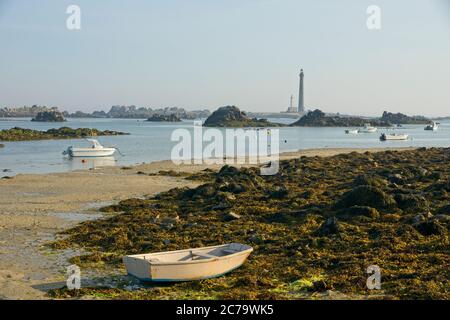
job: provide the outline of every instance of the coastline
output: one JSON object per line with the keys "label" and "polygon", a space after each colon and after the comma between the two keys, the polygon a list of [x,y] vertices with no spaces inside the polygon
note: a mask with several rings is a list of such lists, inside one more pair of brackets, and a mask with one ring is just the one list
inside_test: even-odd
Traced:
{"label": "coastline", "polygon": [[[68,257],[73,256],[75,252],[53,252],[41,246],[55,238],[55,234],[88,219],[96,219],[102,217],[97,208],[129,198],[155,194],[177,187],[194,187],[202,183],[183,179],[183,176],[157,175],[160,170],[193,173],[206,169],[218,169],[223,165],[177,165],[168,160],[127,167],[104,167],[91,170],[80,170],[62,173],[42,174],[20,174],[11,179],[0,179],[0,212],[0,298],[11,299],[46,299],[45,289],[64,286],[64,272],[68,262]],[[318,156],[323,157],[352,152],[379,152],[387,150],[410,150],[414,148],[368,148],[362,149],[335,148],[331,149],[310,149],[280,154],[280,160],[297,158],[303,156]]]}

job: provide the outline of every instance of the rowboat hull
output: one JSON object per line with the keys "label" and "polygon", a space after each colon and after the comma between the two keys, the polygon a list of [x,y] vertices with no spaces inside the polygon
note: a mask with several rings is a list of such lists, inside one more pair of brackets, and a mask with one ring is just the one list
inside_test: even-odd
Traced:
{"label": "rowboat hull", "polygon": [[230,251],[225,255],[220,251],[227,250],[231,245],[227,245],[175,251],[144,255],[125,256],[123,259],[128,274],[133,276],[142,281],[165,282],[191,281],[217,277],[221,276],[241,266],[246,260],[253,250],[250,246],[235,244],[231,244],[237,246],[242,246],[240,250],[233,253]]}
{"label": "rowboat hull", "polygon": [[406,135],[382,135],[380,138],[381,141],[403,141],[408,139],[409,137],[409,136],[405,134]]}

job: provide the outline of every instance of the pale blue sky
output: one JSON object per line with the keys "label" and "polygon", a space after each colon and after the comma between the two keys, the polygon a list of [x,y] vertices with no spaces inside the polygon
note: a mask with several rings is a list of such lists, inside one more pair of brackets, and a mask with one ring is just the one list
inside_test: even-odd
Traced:
{"label": "pale blue sky", "polygon": [[[108,109],[112,105],[119,104],[157,107],[176,106],[194,109],[206,107],[211,109],[232,103],[248,111],[282,111],[288,106],[290,94],[297,96],[299,68],[305,68],[306,106],[330,112],[377,115],[386,109],[413,114],[437,115],[450,114],[450,7],[445,0],[319,0],[313,1],[291,0],[99,0],[0,0],[0,106],[28,105],[35,104],[58,106],[66,110],[81,110]],[[82,28],[79,32],[66,30],[66,7],[71,4],[80,5],[82,12]],[[382,8],[382,30],[370,32],[366,27],[366,9],[372,3]]]}

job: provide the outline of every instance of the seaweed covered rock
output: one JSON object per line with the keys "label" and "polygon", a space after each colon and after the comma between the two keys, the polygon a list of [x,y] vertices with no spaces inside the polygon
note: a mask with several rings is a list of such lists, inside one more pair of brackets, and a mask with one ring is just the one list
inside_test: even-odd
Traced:
{"label": "seaweed covered rock", "polygon": [[335,204],[335,208],[339,209],[348,208],[355,206],[366,206],[378,209],[379,210],[393,208],[396,204],[396,203],[393,197],[387,194],[380,189],[375,187],[369,186],[359,186],[348,192]]}
{"label": "seaweed covered rock", "polygon": [[55,128],[44,131],[14,127],[15,128],[0,130],[0,141],[26,141],[37,140],[60,139],[65,139],[84,138],[90,136],[104,136],[127,135],[128,133],[121,132],[108,130],[102,131],[97,129],[85,128],[79,128],[75,129],[67,127]]}
{"label": "seaweed covered rock", "polygon": [[375,219],[379,218],[380,215],[377,209],[371,207],[365,206],[353,206],[349,208],[342,210],[343,211],[341,212],[350,217],[357,216],[363,216]]}
{"label": "seaweed covered rock", "polygon": [[433,219],[428,221],[421,222],[415,225],[415,227],[421,234],[425,236],[438,235],[445,235],[447,232],[447,228],[445,227],[439,222]]}
{"label": "seaweed covered rock", "polygon": [[450,217],[450,204],[446,204],[446,205],[439,207],[435,212],[436,215],[449,215]]}
{"label": "seaweed covered rock", "polygon": [[398,207],[403,210],[406,210],[412,212],[420,212],[426,210],[428,210],[429,204],[429,202],[422,196],[411,194],[396,194],[394,197]]}
{"label": "seaweed covered rock", "polygon": [[379,188],[385,187],[387,183],[386,182],[385,180],[377,176],[371,176],[367,175],[363,174],[365,175],[360,175],[353,181],[354,186],[371,186]]}
{"label": "seaweed covered rock", "polygon": [[343,230],[341,225],[336,217],[330,217],[322,223],[318,229],[316,230],[316,234],[320,236],[325,236],[339,233]]}

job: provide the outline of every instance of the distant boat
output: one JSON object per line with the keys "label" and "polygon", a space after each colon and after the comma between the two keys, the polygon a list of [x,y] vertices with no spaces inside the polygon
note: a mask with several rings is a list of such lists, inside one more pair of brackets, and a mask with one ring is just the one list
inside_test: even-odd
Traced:
{"label": "distant boat", "polygon": [[358,131],[361,133],[374,133],[378,130],[377,128],[370,125],[370,123],[366,123],[363,128]]}
{"label": "distant boat", "polygon": [[348,134],[358,134],[359,132],[359,130],[357,129],[353,129],[355,130],[345,130],[345,133]]}
{"label": "distant boat", "polygon": [[63,153],[63,155],[68,155],[71,157],[105,157],[112,156],[115,152],[118,149],[114,148],[111,148],[102,146],[96,139],[85,139],[93,145],[89,148],[80,148],[71,146],[66,150]]}
{"label": "distant boat", "polygon": [[387,134],[383,133],[380,137],[381,142],[382,141],[399,140],[406,140],[410,137],[409,136],[408,134]]}
{"label": "distant boat", "polygon": [[431,123],[433,124],[427,125],[424,129],[424,130],[431,131],[437,131],[438,129],[438,124],[434,122]]}
{"label": "distant boat", "polygon": [[247,245],[236,243],[232,243],[223,245],[174,251],[125,256],[123,260],[128,274],[133,276],[142,281],[173,282],[176,281],[188,281],[204,279],[216,277],[223,275],[241,266],[253,250],[253,248]]}

